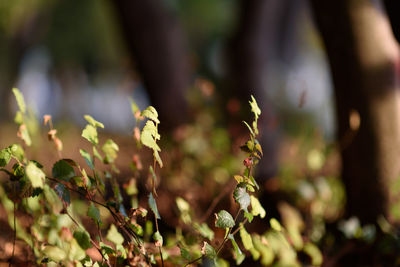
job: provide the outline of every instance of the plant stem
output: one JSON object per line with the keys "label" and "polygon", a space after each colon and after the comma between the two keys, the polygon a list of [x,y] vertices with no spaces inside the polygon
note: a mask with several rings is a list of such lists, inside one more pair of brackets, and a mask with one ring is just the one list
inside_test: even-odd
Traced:
{"label": "plant stem", "polygon": [[[16,203],[17,202],[13,201],[14,208],[13,209],[13,229],[14,227],[13,236],[13,243],[12,254],[10,259],[9,266],[10,267],[12,266],[12,264],[14,257],[15,252],[16,238]],[[14,190],[15,192],[15,188],[14,186]]]}

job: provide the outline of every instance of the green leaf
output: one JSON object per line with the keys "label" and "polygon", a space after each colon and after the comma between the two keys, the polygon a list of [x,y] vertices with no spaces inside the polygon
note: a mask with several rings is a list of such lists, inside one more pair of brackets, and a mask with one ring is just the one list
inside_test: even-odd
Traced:
{"label": "green leaf", "polygon": [[160,215],[159,214],[156,202],[151,192],[149,195],[149,197],[148,202],[151,209],[155,215],[156,219],[161,219]]}
{"label": "green leaf", "polygon": [[92,158],[90,154],[86,151],[82,149],[80,149],[80,153],[85,160],[87,164],[90,168],[91,169],[93,170],[94,168],[94,163]]}
{"label": "green leaf", "polygon": [[21,111],[17,111],[14,118],[14,122],[19,125],[23,124],[24,121],[23,114]]}
{"label": "green leaf", "polygon": [[161,168],[163,167],[163,163],[159,154],[158,151],[154,150],[153,153],[153,155],[160,167]]}
{"label": "green leaf", "polygon": [[99,158],[99,161],[103,162],[103,158],[98,151],[94,145],[93,148],[93,152],[94,158],[95,156],[98,160]]}
{"label": "green leaf", "polygon": [[89,124],[88,124],[82,132],[82,137],[83,137],[94,145],[97,145],[98,143],[98,136],[97,131],[95,127]]}
{"label": "green leaf", "polygon": [[115,252],[115,250],[111,247],[107,245],[102,242],[99,243],[101,249],[103,252],[104,253],[107,255],[113,255]]}
{"label": "green leaf", "polygon": [[233,244],[235,254],[234,256],[236,260],[236,265],[240,265],[243,261],[245,258],[245,256],[240,249],[232,234],[231,234],[227,237],[231,240],[232,246]]}
{"label": "green leaf", "polygon": [[213,240],[214,238],[214,232],[209,227],[206,223],[202,223],[200,226],[198,223],[194,223],[194,226],[195,230],[199,232],[201,236],[210,240]]}
{"label": "green leaf", "polygon": [[271,228],[277,231],[282,231],[282,227],[278,220],[274,218],[271,218],[270,221]]}
{"label": "green leaf", "polygon": [[219,228],[232,228],[235,224],[234,220],[231,214],[223,209],[216,214],[216,219],[215,226]]}
{"label": "green leaf", "polygon": [[92,116],[88,115],[84,115],[85,120],[88,122],[89,122],[89,124],[96,128],[98,127],[103,128],[104,128],[104,125],[100,122],[96,121]]}
{"label": "green leaf", "polygon": [[118,231],[115,225],[113,224],[111,224],[110,230],[109,228],[106,238],[108,238],[106,239],[112,242],[116,245],[121,244],[124,242],[124,238],[123,237]]}
{"label": "green leaf", "polygon": [[11,153],[9,148],[5,148],[5,149],[0,150],[0,167],[2,167],[6,166],[9,162],[11,158]]}
{"label": "green leaf", "polygon": [[247,193],[246,188],[246,184],[244,183],[240,183],[242,184],[238,184],[234,191],[233,196],[235,200],[240,206],[241,209],[247,212],[249,211],[247,209],[250,204],[250,195]]}
{"label": "green leaf", "polygon": [[274,253],[270,247],[265,244],[265,242],[263,242],[261,237],[257,235],[253,235],[252,241],[253,239],[253,244],[255,248],[261,255],[261,264],[265,266],[269,266],[273,263],[274,259]]}
{"label": "green leaf", "polygon": [[251,100],[249,101],[251,108],[251,110],[254,114],[256,119],[258,119],[258,117],[261,113],[261,111],[254,97],[251,94]]}
{"label": "green leaf", "polygon": [[99,225],[102,225],[102,222],[100,216],[100,212],[98,208],[92,203],[91,203],[88,209],[87,214],[90,218],[92,218],[95,223]]}
{"label": "green leaf", "polygon": [[249,223],[251,223],[254,217],[255,216],[251,213],[247,212],[244,211],[244,217],[248,219]]}
{"label": "green leaf", "polygon": [[148,120],[141,133],[141,135],[140,140],[142,144],[155,151],[161,151],[161,150],[155,141],[160,139],[157,129],[153,121],[149,120]]}
{"label": "green leaf", "polygon": [[151,106],[148,107],[142,111],[141,116],[145,117],[150,119],[156,123],[159,124],[160,122],[158,119],[158,114],[155,108]]}
{"label": "green leaf", "polygon": [[140,113],[140,110],[138,106],[134,101],[133,99],[130,99],[131,106],[131,110],[134,116],[139,110]]}
{"label": "green leaf", "polygon": [[68,181],[73,177],[76,176],[75,172],[72,166],[64,160],[58,160],[53,166],[52,170],[52,174],[53,178],[56,178],[61,180]]}
{"label": "green leaf", "polygon": [[13,88],[12,91],[16,99],[17,103],[18,106],[20,111],[23,113],[27,112],[26,111],[26,107],[23,95],[22,94],[17,88]]}
{"label": "green leaf", "polygon": [[303,250],[306,254],[310,256],[311,260],[311,265],[314,266],[321,266],[321,265],[323,261],[323,256],[321,252],[317,246],[309,242],[305,244]]}
{"label": "green leaf", "polygon": [[246,125],[250,132],[253,137],[255,136],[255,135],[252,129],[249,124],[245,121],[242,122]]}
{"label": "green leaf", "polygon": [[266,212],[264,208],[262,206],[258,199],[252,195],[251,194],[250,199],[252,209],[251,211],[252,215],[257,216],[258,216],[259,214],[260,218],[264,218],[266,216]]}
{"label": "green leaf", "polygon": [[117,152],[119,151],[119,147],[118,146],[113,140],[109,139],[104,143],[104,144],[102,147],[102,151],[104,152],[105,156],[104,162],[107,163],[112,163],[117,157]]}
{"label": "green leaf", "polygon": [[182,247],[180,247],[180,251],[181,257],[185,259],[186,260],[191,260],[191,256],[189,251],[186,249]]}
{"label": "green leaf", "polygon": [[68,259],[72,261],[78,261],[82,260],[86,257],[86,253],[85,252],[79,245],[76,239],[72,239],[69,243],[69,248]]}
{"label": "green leaf", "polygon": [[28,130],[27,126],[25,124],[21,124],[18,130],[18,134],[17,132],[18,137],[22,139],[28,147],[29,146],[32,144],[32,143]]}
{"label": "green leaf", "polygon": [[215,250],[211,245],[204,241],[203,245],[201,249],[201,253],[207,257],[211,259],[214,259],[216,256],[217,255]]}
{"label": "green leaf", "polygon": [[68,189],[66,188],[64,184],[60,183],[58,183],[55,187],[55,191],[61,200],[67,205],[71,204],[70,203],[70,193]]}
{"label": "green leaf", "polygon": [[55,191],[46,184],[45,184],[43,188],[44,196],[45,196],[46,202],[50,204],[52,211],[52,213],[57,214],[58,214],[62,211],[63,207],[63,203],[62,202]]}
{"label": "green leaf", "polygon": [[76,230],[73,235],[74,237],[77,241],[81,248],[85,250],[91,247],[93,247],[92,246],[90,242],[90,237],[89,233],[85,230]]}
{"label": "green leaf", "polygon": [[244,248],[249,251],[254,247],[253,244],[251,236],[246,230],[243,224],[240,230],[240,235]]}
{"label": "green leaf", "polygon": [[48,245],[50,246],[45,246],[43,250],[42,249],[43,254],[53,261],[58,262],[59,262],[66,259],[67,257],[67,256],[66,252],[62,249],[58,247]]}
{"label": "green leaf", "polygon": [[24,160],[25,154],[24,156],[24,151],[21,145],[17,144],[14,144],[9,147],[11,152],[11,155],[16,158],[20,161],[22,162]]}
{"label": "green leaf", "polygon": [[158,247],[162,247],[163,243],[163,238],[159,231],[156,231],[153,236],[153,238],[156,242],[156,246]]}
{"label": "green leaf", "polygon": [[26,165],[25,173],[30,181],[31,181],[32,187],[37,188],[35,187],[43,188],[45,179],[45,175],[43,171],[39,168],[32,162],[29,162],[27,166]]}

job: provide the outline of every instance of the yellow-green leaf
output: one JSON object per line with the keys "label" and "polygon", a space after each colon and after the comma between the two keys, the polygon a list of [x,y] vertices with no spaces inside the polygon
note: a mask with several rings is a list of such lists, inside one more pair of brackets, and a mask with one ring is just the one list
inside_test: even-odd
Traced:
{"label": "yellow-green leaf", "polygon": [[25,172],[29,180],[31,181],[32,187],[37,188],[43,188],[45,179],[45,175],[43,171],[39,168],[38,168],[31,160],[26,167]]}

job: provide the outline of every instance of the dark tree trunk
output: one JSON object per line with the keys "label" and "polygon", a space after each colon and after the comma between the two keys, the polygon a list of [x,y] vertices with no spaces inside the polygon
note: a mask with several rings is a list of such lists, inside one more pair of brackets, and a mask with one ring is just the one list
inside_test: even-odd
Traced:
{"label": "dark tree trunk", "polygon": [[[266,76],[268,69],[268,61],[273,62],[290,60],[294,50],[293,45],[288,39],[292,39],[296,31],[293,21],[296,19],[296,15],[300,5],[298,1],[276,0],[241,0],[239,11],[239,22],[237,30],[230,43],[228,50],[229,69],[228,84],[229,92],[226,92],[227,98],[235,98],[241,103],[242,111],[247,111],[250,94],[253,94],[262,109],[262,113],[259,125],[261,132],[261,141],[264,151],[264,156],[258,167],[258,179],[264,180],[276,175],[279,137],[278,120],[272,104],[268,101],[267,92],[265,92],[271,88],[267,88]],[[233,123],[248,120],[251,114],[244,112],[238,118],[232,117]]]}
{"label": "dark tree trunk", "polygon": [[161,123],[160,127],[164,129],[170,129],[184,121],[187,115],[187,108],[185,98],[185,92],[190,84],[190,77],[191,73],[188,59],[181,30],[175,18],[170,15],[165,8],[162,1],[156,0],[116,0],[112,2],[115,6],[122,26],[127,43],[129,49],[140,73],[144,84],[150,96],[152,103],[159,112],[161,119]]}
{"label": "dark tree trunk", "polygon": [[[399,95],[397,80],[397,70],[399,56],[398,49],[385,14],[380,8],[368,0],[310,0],[316,23],[321,33],[326,49],[330,64],[335,89],[338,130],[338,140],[341,145],[342,167],[342,178],[346,188],[347,198],[346,210],[348,216],[358,216],[363,223],[374,223],[380,215],[387,215],[390,196],[389,186],[391,181],[397,177],[399,173],[400,150]],[[359,114],[360,120],[359,128],[355,123],[352,128],[349,122],[351,114]]]}
{"label": "dark tree trunk", "polygon": [[400,1],[396,0],[384,0],[384,2],[386,9],[392,28],[392,30],[397,41],[398,42],[400,43]]}

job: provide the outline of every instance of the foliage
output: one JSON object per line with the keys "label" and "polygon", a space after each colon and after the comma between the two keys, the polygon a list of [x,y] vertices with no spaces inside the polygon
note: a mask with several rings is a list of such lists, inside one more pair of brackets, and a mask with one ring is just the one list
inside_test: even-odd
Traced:
{"label": "foliage", "polygon": [[[202,204],[186,198],[191,192],[175,197],[175,211],[179,221],[176,225],[175,233],[161,231],[159,223],[172,218],[161,211],[158,206],[161,180],[159,173],[162,167],[168,168],[176,161],[162,158],[161,152],[158,113],[152,106],[142,111],[131,101],[132,112],[137,124],[133,132],[139,152],[133,155],[132,165],[133,177],[121,187],[115,176],[120,172],[115,163],[118,158],[119,146],[109,138],[103,143],[98,131],[105,126],[88,115],[83,116],[88,123],[82,131],[82,136],[92,148],[78,149],[86,165],[82,166],[75,160],[62,157],[62,143],[53,127],[51,116],[45,115],[44,124],[49,125],[48,138],[54,144],[59,157],[50,168],[30,158],[25,146],[14,144],[0,150],[0,170],[10,177],[5,185],[7,194],[0,186],[1,202],[8,213],[10,226],[16,231],[16,237],[24,241],[31,247],[37,264],[50,264],[88,266],[132,265],[137,266],[165,265],[182,266],[196,265],[204,261],[211,261],[216,266],[240,265],[244,262],[259,262],[262,266],[277,265],[282,266],[321,265],[324,258],[318,246],[328,244],[329,236],[325,229],[325,220],[337,212],[329,212],[328,206],[336,203],[333,197],[336,186],[328,186],[329,179],[318,176],[313,186],[305,180],[295,181],[290,172],[281,174],[282,183],[295,184],[286,188],[300,208],[304,207],[311,211],[309,222],[304,222],[302,212],[284,201],[278,204],[280,219],[270,216],[261,203],[256,192],[261,189],[253,175],[255,167],[263,155],[261,146],[257,139],[258,133],[257,122],[261,112],[255,100],[252,96],[249,103],[255,119],[250,123],[244,123],[250,135],[241,148],[244,158],[240,173],[236,159],[232,156],[233,168],[226,162],[217,160],[219,151],[230,155],[225,149],[230,146],[222,132],[215,129],[204,114],[199,116],[206,127],[180,129],[179,149],[187,151],[181,162],[194,168],[183,168],[182,173],[170,171],[170,175],[178,177],[180,183],[194,182],[199,178],[195,175],[205,176],[201,183],[213,182],[216,189],[213,202],[205,213],[200,216],[193,206]],[[377,228],[371,225],[361,226],[355,218],[339,223],[339,230],[346,238],[372,242],[376,237]],[[325,156],[317,149],[310,152],[309,169],[311,178],[324,163],[314,163],[323,160]],[[379,225],[387,235],[391,245],[395,247],[394,228],[383,219]],[[235,207],[216,210],[217,205],[228,193],[235,202]],[[15,214],[16,209],[32,217],[32,225],[24,227]],[[23,116],[26,109],[22,95],[17,89],[13,89],[19,106],[19,113]],[[141,173],[147,173],[148,192],[137,189]],[[143,167],[141,158],[146,152],[143,147],[152,152],[152,161],[147,168]],[[255,221],[262,222],[266,231],[261,234],[253,232],[252,225]],[[98,258],[93,257],[93,250],[97,251]],[[22,125],[24,120],[16,120],[17,124]],[[210,135],[208,129],[219,134]],[[197,141],[203,144],[196,148]],[[47,174],[47,169],[51,169],[51,175]],[[174,186],[173,180],[167,180]]]}

